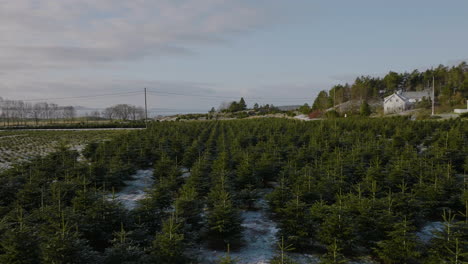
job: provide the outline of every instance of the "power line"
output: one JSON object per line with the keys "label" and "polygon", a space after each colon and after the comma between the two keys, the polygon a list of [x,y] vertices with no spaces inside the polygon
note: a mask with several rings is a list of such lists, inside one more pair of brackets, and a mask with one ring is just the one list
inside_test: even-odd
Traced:
{"label": "power line", "polygon": [[74,99],[91,98],[99,97],[118,96],[123,96],[135,94],[141,94],[141,92],[140,91],[137,91],[133,92],[123,92],[119,93],[99,94],[95,95],[79,96],[62,97],[50,98],[31,99],[21,100],[22,101],[26,102],[33,101],[41,101],[60,100]]}
{"label": "power line", "polygon": [[[122,92],[101,94],[89,95],[78,96],[58,97],[31,99],[20,100],[26,102],[51,101],[67,100],[78,99],[90,99],[104,97],[122,97],[142,94],[143,91],[129,91],[127,92]],[[207,95],[186,93],[174,92],[161,91],[145,89],[149,95],[170,96],[174,96],[193,97],[203,99],[231,100],[235,100],[242,96],[234,96],[212,95]],[[295,98],[273,97],[244,97],[244,99],[251,100],[273,100],[280,101],[286,103],[297,103],[311,100],[311,98]]]}
{"label": "power line", "polygon": [[243,97],[244,99],[255,100],[309,100],[312,98],[303,98],[305,97],[298,98],[294,98],[274,97],[253,97],[233,96],[229,96],[209,95],[199,95],[195,94],[179,93],[171,92],[153,91],[149,91],[147,92],[151,94],[164,95],[171,95],[182,96],[193,97],[206,98],[227,99],[236,99],[240,97]]}
{"label": "power line", "polygon": [[[59,97],[44,98],[32,99],[25,99],[20,101],[28,102],[41,101],[64,100],[76,99],[93,98],[99,97],[120,96],[124,96],[141,94],[141,91],[131,91],[127,92],[109,93],[104,94],[88,95],[79,96]],[[168,96],[173,95],[178,96],[193,97],[209,99],[236,99],[243,96],[233,96],[211,95],[205,95],[184,93],[170,92],[149,90],[148,88],[147,93],[151,95],[162,95],[162,96],[166,95]],[[244,99],[255,100],[270,100],[293,101],[305,100],[307,101],[312,98],[295,98],[273,97],[244,97]]]}

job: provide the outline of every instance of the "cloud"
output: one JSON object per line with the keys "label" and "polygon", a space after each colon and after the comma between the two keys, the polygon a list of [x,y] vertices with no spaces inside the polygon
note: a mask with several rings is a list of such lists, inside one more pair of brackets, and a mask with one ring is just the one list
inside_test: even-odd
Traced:
{"label": "cloud", "polygon": [[[150,89],[149,99],[151,107],[171,109],[177,107],[208,110],[207,106],[217,106],[227,95],[236,98],[240,95],[239,91],[226,91],[226,84],[184,81],[184,75],[174,80],[162,80],[163,76],[156,75],[156,80],[152,80],[146,72],[141,74],[137,72],[140,61],[149,70],[161,57],[174,56],[198,56],[202,46],[225,45],[242,35],[250,34],[278,20],[278,16],[274,14],[279,9],[272,4],[277,0],[58,0],[17,0],[13,1],[0,1],[0,90],[2,97],[13,99],[40,99],[109,94],[131,91],[142,91],[145,86]],[[133,94],[81,99],[66,99],[48,100],[63,105],[67,104],[82,105],[88,107],[103,107],[118,103],[142,104],[142,94]],[[198,96],[191,99],[190,94]]]}
{"label": "cloud", "polygon": [[71,97],[75,96],[114,93],[143,91],[143,88],[148,88],[148,90],[155,93],[168,94],[168,93],[181,94],[210,95],[215,93],[216,84],[212,83],[187,82],[181,81],[164,81],[142,80],[135,80],[115,79],[111,80],[95,78],[91,79],[77,78],[62,78],[55,80],[36,80],[27,78],[23,82],[19,82],[2,90],[6,97],[21,99],[34,99],[61,97]]}
{"label": "cloud", "polygon": [[266,21],[267,11],[251,3],[256,1],[229,0],[62,0],[17,0],[13,1],[2,1],[0,7],[0,70],[17,70],[70,69],[116,62],[136,61],[143,58],[176,55],[191,55],[195,53],[193,46],[200,44],[218,44],[228,41],[231,35],[252,31]]}

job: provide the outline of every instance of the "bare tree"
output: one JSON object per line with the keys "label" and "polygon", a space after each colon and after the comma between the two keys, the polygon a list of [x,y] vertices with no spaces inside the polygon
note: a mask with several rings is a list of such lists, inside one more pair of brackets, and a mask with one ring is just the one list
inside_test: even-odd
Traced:
{"label": "bare tree", "polygon": [[36,103],[32,108],[31,114],[32,112],[32,117],[34,120],[36,125],[38,125],[39,120],[43,117],[44,107],[43,108],[43,103]]}
{"label": "bare tree", "polygon": [[74,107],[72,106],[66,106],[64,107],[63,108],[63,115],[64,119],[68,119],[72,122],[76,115],[76,111]]}
{"label": "bare tree", "polygon": [[57,104],[53,103],[49,104],[50,117],[51,121],[55,121],[62,116],[61,110],[59,106]]}
{"label": "bare tree", "polygon": [[109,107],[107,108],[102,112],[102,116],[107,119],[112,121],[115,116],[114,108],[113,107]]}
{"label": "bare tree", "polygon": [[5,100],[7,101],[4,101],[2,112],[7,122],[7,125],[10,125],[10,122],[13,122],[14,114],[14,101],[9,100]]}
{"label": "bare tree", "polygon": [[17,124],[15,125],[26,124],[28,120],[34,120],[35,124],[38,125],[40,120],[47,120],[51,123],[55,120],[61,118],[68,119],[72,119],[76,117],[76,112],[74,106],[69,106],[63,107],[53,103],[39,102],[35,104],[31,104],[20,100],[6,100],[0,97],[0,116],[3,120],[4,125]]}
{"label": "bare tree", "polygon": [[94,119],[99,119],[101,117],[101,113],[98,111],[93,111],[90,113],[90,117]]}
{"label": "bare tree", "polygon": [[[76,109],[72,106],[59,106],[58,104],[45,102],[40,102],[33,104],[18,100],[6,100],[0,97],[0,117],[3,121],[4,125],[17,124],[17,125],[26,124],[28,120],[33,120],[36,126],[41,120],[45,120],[51,123],[55,123],[59,119],[63,119],[63,122],[72,121],[76,116]],[[124,104],[120,104],[106,108],[101,114],[99,111],[92,111],[89,116],[96,119],[103,117],[110,120],[116,119],[127,120],[140,120],[145,118],[145,113],[143,108],[132,105]]]}
{"label": "bare tree", "polygon": [[30,118],[32,110],[32,106],[30,103],[26,103],[22,101],[17,101],[18,113],[19,120],[22,121],[26,125],[27,120]]}
{"label": "bare tree", "polygon": [[145,118],[144,109],[141,107],[131,106],[129,107],[131,119],[134,120],[140,120]]}
{"label": "bare tree", "polygon": [[137,107],[132,105],[124,104],[120,104],[106,108],[102,114],[105,118],[110,120],[115,119],[120,119],[125,121],[128,120],[140,120],[144,118],[144,111],[142,107]]}
{"label": "bare tree", "polygon": [[129,109],[131,108],[129,105],[125,104],[120,104],[115,106],[114,105],[114,110],[118,118],[125,121],[129,119],[131,110]]}

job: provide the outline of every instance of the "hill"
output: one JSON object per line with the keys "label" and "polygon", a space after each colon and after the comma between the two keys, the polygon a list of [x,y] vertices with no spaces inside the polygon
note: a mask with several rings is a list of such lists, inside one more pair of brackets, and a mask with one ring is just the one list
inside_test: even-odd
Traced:
{"label": "hill", "polygon": [[[341,84],[333,86],[328,92],[324,90],[319,93],[312,106],[312,110],[325,110],[337,105],[347,106],[346,102],[356,100],[369,102],[382,100],[385,97],[399,90],[404,91],[421,91],[432,86],[433,77],[435,81],[435,101],[437,106],[441,112],[446,112],[458,107],[464,108],[465,101],[468,96],[468,65],[465,61],[458,65],[451,67],[440,65],[436,68],[427,70],[423,72],[416,70],[410,72],[398,73],[391,71],[383,77],[360,76],[351,84]],[[340,111],[348,111],[346,106],[342,110],[340,106]]]}

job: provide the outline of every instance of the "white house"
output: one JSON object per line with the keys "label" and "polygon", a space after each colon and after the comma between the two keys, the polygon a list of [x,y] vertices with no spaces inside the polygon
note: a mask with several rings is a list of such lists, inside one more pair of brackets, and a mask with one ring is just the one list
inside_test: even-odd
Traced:
{"label": "white house", "polygon": [[413,108],[415,104],[421,101],[425,98],[426,99],[432,99],[431,90],[423,90],[425,91],[411,92],[399,92],[401,91],[396,92],[391,95],[384,98],[384,114],[399,113]]}

